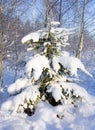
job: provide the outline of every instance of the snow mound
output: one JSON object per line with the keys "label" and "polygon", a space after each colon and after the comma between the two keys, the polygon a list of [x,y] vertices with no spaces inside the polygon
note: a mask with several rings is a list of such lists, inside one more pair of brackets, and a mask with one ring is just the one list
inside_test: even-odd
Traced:
{"label": "snow mound", "polygon": [[60,69],[60,65],[59,64],[60,62],[63,67],[71,72],[71,75],[73,75],[77,77],[78,76],[77,71],[78,73],[78,69],[82,70],[82,71],[91,77],[93,77],[86,69],[82,62],[78,59],[72,56],[70,56],[68,52],[63,52],[63,54],[62,55],[57,57],[53,57],[52,63],[54,71],[57,72],[58,72],[58,70]]}
{"label": "snow mound", "polygon": [[64,99],[65,98],[62,93],[62,89],[59,85],[59,83],[54,83],[51,88],[46,91],[50,93],[51,92],[53,97],[57,103],[59,100],[61,100],[62,97]]}
{"label": "snow mound", "polygon": [[[58,62],[62,64],[64,68],[68,68],[66,69],[70,70],[71,74],[76,76],[77,78],[78,74],[77,73],[78,69],[82,70],[82,71],[91,77],[93,77],[85,68],[85,67],[81,61],[75,57],[69,55],[69,53],[63,53],[63,55],[59,57],[58,56],[58,60],[57,58]],[[58,68],[58,67],[57,66],[57,68]]]}
{"label": "snow mound", "polygon": [[23,44],[30,40],[33,40],[33,42],[38,42],[40,37],[40,33],[34,32],[32,33],[31,33],[22,38],[22,42]]}
{"label": "snow mound", "polygon": [[1,110],[6,111],[17,112],[18,108],[19,110],[19,105],[24,105],[25,104],[25,100],[29,101],[31,99],[33,101],[35,101],[39,95],[40,98],[40,94],[37,88],[37,86],[32,86],[31,84],[31,87],[28,87],[20,93],[15,96],[13,96],[9,97],[7,101],[2,104],[1,109]]}
{"label": "snow mound", "polygon": [[[61,105],[54,107],[49,104],[45,102],[40,102],[38,105],[38,106],[35,113],[32,117],[28,117],[22,114],[16,114],[14,113],[10,115],[10,113],[6,113],[5,111],[0,111],[0,130],[6,130],[4,129],[11,130],[22,129],[27,130],[31,129],[35,130],[39,130],[40,127],[41,129],[42,130],[77,130],[75,129],[82,130],[94,130],[95,126],[95,114],[91,116],[91,112],[92,110],[94,114],[95,112],[95,105],[93,108],[93,105],[91,103],[86,106],[83,105],[81,108],[81,112],[80,110],[79,112],[77,108],[73,108],[70,106],[66,104],[64,105],[65,106]],[[92,96],[91,99],[90,98],[89,102],[94,99],[93,98]],[[88,111],[89,109],[89,113]]]}
{"label": "snow mound", "polygon": [[27,87],[27,84],[29,84],[29,79],[23,78],[19,78],[21,79],[17,79],[15,83],[11,84],[8,88],[8,92],[11,94],[17,93],[18,92]]}
{"label": "snow mound", "polygon": [[[42,56],[38,54],[34,56],[26,65],[26,72],[30,78],[33,74],[35,81],[36,80],[38,80],[41,75],[44,68],[49,68],[49,63],[48,59],[44,56]],[[33,70],[33,73],[32,72]]]}
{"label": "snow mound", "polygon": [[54,71],[57,72],[58,72],[58,71],[60,68],[59,61],[58,63],[58,58],[57,57],[53,57],[52,63]]}
{"label": "snow mound", "polygon": [[[72,100],[72,96],[76,96],[76,99],[78,97],[82,97],[79,99],[83,100],[80,102],[85,102],[85,103],[89,102],[89,96],[85,89],[74,83],[68,83],[68,84],[65,82],[61,80],[59,80],[61,81],[57,83],[57,82],[50,85],[47,91],[48,93],[52,93],[52,95],[56,102],[61,101],[62,104],[72,104],[70,103],[74,100]],[[67,93],[63,94],[63,91]],[[68,98],[65,96],[68,95]]]}

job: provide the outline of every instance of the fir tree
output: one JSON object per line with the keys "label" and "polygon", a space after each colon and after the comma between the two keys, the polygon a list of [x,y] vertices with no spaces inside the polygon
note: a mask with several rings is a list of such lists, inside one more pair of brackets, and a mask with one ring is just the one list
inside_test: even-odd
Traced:
{"label": "fir tree", "polygon": [[[78,93],[78,87],[77,90],[72,86],[71,88],[71,82],[73,81],[72,76],[72,75],[77,76],[77,70],[78,68],[85,72],[86,73],[91,76],[79,59],[76,58],[72,56],[70,56],[68,52],[63,51],[63,48],[69,45],[69,43],[67,43],[68,39],[68,35],[74,33],[74,29],[69,29],[58,27],[61,24],[58,22],[50,22],[47,28],[42,29],[35,32],[27,35],[22,39],[22,43],[28,45],[34,52],[35,50],[35,55],[29,61],[26,65],[26,73],[25,78],[19,79],[17,80],[15,84],[11,85],[8,89],[8,93],[9,92],[11,97],[10,97],[8,101],[12,98],[13,98],[11,104],[10,102],[10,107],[13,103],[15,104],[13,108],[11,106],[11,110],[13,109],[14,111],[14,108],[16,112],[24,112],[28,114],[30,116],[34,113],[38,103],[41,101],[45,101],[49,103],[54,106],[61,104],[62,105],[66,103],[73,104],[74,106],[78,106],[75,104],[82,101],[82,97]],[[5,106],[5,105],[6,104],[2,105]]]}

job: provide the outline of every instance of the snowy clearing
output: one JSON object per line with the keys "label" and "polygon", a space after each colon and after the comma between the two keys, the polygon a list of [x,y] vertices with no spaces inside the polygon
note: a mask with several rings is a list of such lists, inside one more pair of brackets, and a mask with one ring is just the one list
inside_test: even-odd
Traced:
{"label": "snowy clearing", "polygon": [[[68,35],[74,32],[71,30],[63,28],[56,29],[51,26],[50,31],[44,30],[32,33],[25,36],[22,40],[23,44],[28,42],[32,40],[32,45],[33,41],[37,50],[33,56],[27,55],[26,61],[24,62],[26,65],[22,70],[20,69],[18,70],[18,74],[14,82],[9,84],[9,83],[4,80],[5,88],[0,88],[0,130],[15,130],[19,129],[28,130],[40,130],[38,129],[45,130],[94,130],[95,128],[95,88],[94,84],[95,84],[94,64],[94,60],[92,60],[92,66],[86,66],[89,70],[88,72],[82,62],[78,59],[70,55],[68,52],[62,51],[62,45],[68,41]],[[4,75],[8,82],[9,76],[9,71],[6,71]],[[10,68],[11,77],[13,72],[12,68]],[[56,21],[53,25],[60,25]],[[83,61],[86,63],[86,57]],[[51,34],[49,38],[49,33]],[[88,59],[87,62],[88,64]]]}
{"label": "snowy clearing", "polygon": [[[74,107],[70,105],[67,105],[54,107],[44,102],[40,102],[37,108],[35,113],[32,117],[28,117],[28,116],[24,114],[20,114],[3,111],[0,111],[0,130],[15,130],[19,129],[28,130],[39,130],[40,127],[41,129],[42,130],[94,130],[95,128],[95,76],[94,71],[92,72],[95,68],[93,65],[93,60],[91,60],[91,66],[86,66],[89,71],[93,74],[93,78],[91,78],[88,76],[82,73],[80,73],[80,80],[82,80],[81,83],[77,83],[79,84],[85,88],[85,91],[86,89],[88,93],[87,97],[88,101],[86,101],[86,104],[84,104],[78,107]],[[82,74],[82,79],[81,77]],[[92,95],[89,95],[90,94]]]}

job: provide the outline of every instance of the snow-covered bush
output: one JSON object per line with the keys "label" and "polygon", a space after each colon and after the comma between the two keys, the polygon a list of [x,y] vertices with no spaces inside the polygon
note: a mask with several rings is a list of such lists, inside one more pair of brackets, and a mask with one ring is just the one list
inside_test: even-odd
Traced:
{"label": "snow-covered bush", "polygon": [[[67,52],[63,51],[63,47],[65,47],[69,45],[69,43],[67,43],[69,34],[70,34],[74,33],[74,29],[59,28],[59,22],[51,22],[51,23],[48,27],[41,30],[39,30],[33,33],[31,33],[23,38],[22,41],[23,44],[27,44],[31,49],[35,51],[35,55],[30,59],[26,65],[25,76],[27,77],[18,80],[8,88],[8,92],[10,93],[10,96],[8,100],[2,105],[2,109],[5,109],[18,112],[24,112],[31,116],[36,108],[38,103],[41,100],[48,101],[51,105],[55,106],[59,104],[65,104],[67,103],[76,105],[75,104],[82,101],[83,95],[78,92],[80,92],[79,87],[74,87],[74,82],[73,84],[69,83],[73,81],[72,76],[78,76],[77,72],[79,68],[80,69],[90,76],[92,76],[85,68],[81,61],[78,59],[72,56]],[[7,109],[6,107],[7,104]]]}

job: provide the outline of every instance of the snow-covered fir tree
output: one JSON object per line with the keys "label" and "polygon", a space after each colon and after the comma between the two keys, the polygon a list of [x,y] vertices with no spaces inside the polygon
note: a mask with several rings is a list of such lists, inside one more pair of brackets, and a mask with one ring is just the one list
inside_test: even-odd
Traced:
{"label": "snow-covered fir tree", "polygon": [[80,69],[84,72],[90,76],[92,76],[85,68],[81,61],[78,59],[72,56],[67,52],[62,49],[65,47],[69,45],[69,43],[67,43],[68,39],[68,36],[73,33],[74,33],[74,29],[68,29],[59,27],[60,23],[54,21],[49,23],[48,27],[29,34],[25,36],[22,40],[22,44],[26,44],[29,46],[28,50],[32,50],[35,52],[34,55],[29,60],[26,65],[25,74],[24,76],[8,87],[8,92],[10,95],[6,102],[5,101],[2,105],[2,109],[5,110],[9,110],[13,112],[24,112],[28,114],[30,116],[34,113],[38,103],[41,101],[47,102],[53,106],[68,104],[70,104],[74,106],[78,106],[84,99],[84,94],[86,94],[85,90],[74,83],[72,83],[74,79],[71,77],[78,77],[77,71]]}

